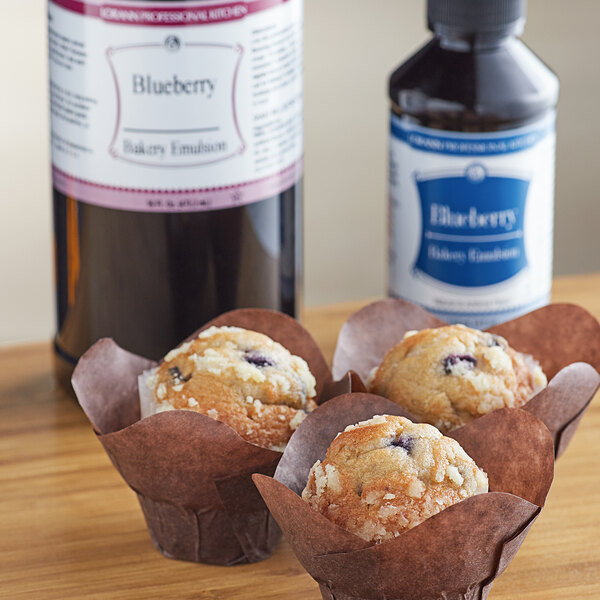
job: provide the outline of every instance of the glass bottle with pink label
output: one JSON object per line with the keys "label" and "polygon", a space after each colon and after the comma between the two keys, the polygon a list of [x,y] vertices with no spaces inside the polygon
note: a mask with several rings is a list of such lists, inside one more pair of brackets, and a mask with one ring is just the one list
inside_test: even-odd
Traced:
{"label": "glass bottle with pink label", "polygon": [[58,323],[55,345],[59,373],[67,374],[84,351],[100,337],[112,337],[127,350],[157,359],[217,313],[240,307],[266,307],[297,315],[301,272],[303,116],[302,63],[303,29],[303,0],[193,0],[178,2],[143,1],[48,0],[52,162]]}

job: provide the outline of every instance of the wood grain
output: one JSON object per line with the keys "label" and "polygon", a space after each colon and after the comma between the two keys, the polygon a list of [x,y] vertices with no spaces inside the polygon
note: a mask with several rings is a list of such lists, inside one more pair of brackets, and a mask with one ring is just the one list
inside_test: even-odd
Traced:
{"label": "wood grain", "polygon": [[[226,568],[183,563],[163,558],[152,546],[135,497],[120,478],[94,436],[85,416],[70,397],[58,390],[52,376],[52,355],[49,343],[0,349],[0,597],[12,600],[122,599],[291,600],[320,600],[317,584],[306,574],[284,541],[270,560],[254,565]],[[557,464],[555,481],[544,510],[509,569],[495,584],[489,600],[579,600],[600,598],[600,405],[598,396],[587,412],[569,449]],[[305,310],[304,322],[331,359],[338,329],[348,314],[365,303],[351,303]],[[554,301],[579,303],[600,319],[600,274],[557,279],[555,283]]]}

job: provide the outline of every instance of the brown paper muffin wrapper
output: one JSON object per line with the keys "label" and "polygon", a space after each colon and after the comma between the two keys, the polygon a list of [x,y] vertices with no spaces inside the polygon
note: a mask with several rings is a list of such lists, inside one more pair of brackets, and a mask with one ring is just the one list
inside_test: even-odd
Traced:
{"label": "brown paper muffin wrapper", "polygon": [[450,433],[488,475],[490,492],[469,498],[446,509],[392,540],[374,545],[337,526],[302,500],[300,496],[313,463],[324,458],[328,447],[338,433],[347,426],[380,414],[407,415],[397,405],[381,397],[364,393],[354,393],[335,398],[309,415],[297,430],[285,451],[273,478],[258,474],[253,476],[256,485],[302,565],[318,583],[324,600],[485,600],[493,582],[511,562],[544,503],[553,478],[554,458],[552,438],[546,427],[533,415],[520,409],[500,409]]}
{"label": "brown paper muffin wrapper", "polygon": [[[281,533],[251,480],[251,473],[273,474],[282,454],[247,442],[227,425],[194,411],[168,411],[140,420],[140,404],[138,390],[138,376],[144,371],[154,367],[156,363],[123,350],[113,340],[103,339],[96,343],[79,361],[72,380],[77,397],[112,462],[130,487],[136,492],[154,544],[166,557],[222,565],[255,562],[269,557],[279,541]],[[326,362],[314,339],[297,321],[280,313],[256,308],[228,312],[206,324],[200,331],[211,326],[236,326],[264,333],[306,360],[317,382],[317,402],[321,403],[336,395],[361,388],[360,378],[349,373],[335,383]]]}
{"label": "brown paper muffin wrapper", "polygon": [[[537,416],[548,428],[553,436],[556,458],[563,453],[572,437],[586,409],[600,386],[600,323],[583,308],[570,304],[551,304],[514,320],[492,327],[489,331],[501,335],[518,351],[531,355],[541,364],[550,384],[522,407]],[[352,315],[343,326],[339,335],[333,361],[333,375],[353,369],[364,381],[373,367],[380,364],[388,350],[400,342],[407,331],[443,326],[447,324],[418,306],[400,299],[387,299],[372,303]]]}

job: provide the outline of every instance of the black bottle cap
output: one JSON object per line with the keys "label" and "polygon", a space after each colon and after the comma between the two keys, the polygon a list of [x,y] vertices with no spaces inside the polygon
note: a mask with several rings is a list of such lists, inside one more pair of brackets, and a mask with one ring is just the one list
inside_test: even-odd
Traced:
{"label": "black bottle cap", "polygon": [[526,13],[526,0],[428,0],[427,9],[428,25],[431,30],[435,30],[439,26],[465,33],[479,33],[508,31],[517,29],[524,24]]}

